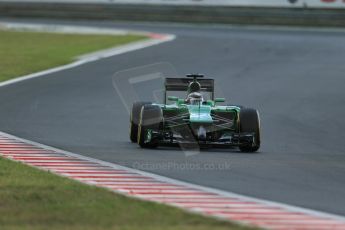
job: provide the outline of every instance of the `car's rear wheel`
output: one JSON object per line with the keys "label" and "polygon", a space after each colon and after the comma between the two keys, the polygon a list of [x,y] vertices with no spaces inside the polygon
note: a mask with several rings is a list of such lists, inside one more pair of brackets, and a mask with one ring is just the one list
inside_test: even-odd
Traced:
{"label": "car's rear wheel", "polygon": [[152,132],[158,132],[159,130],[160,125],[163,120],[163,116],[162,109],[157,105],[144,105],[141,109],[140,116],[140,120],[138,128],[138,132],[137,143],[143,148],[154,148],[158,146],[158,141],[152,136]]}
{"label": "car's rear wheel", "polygon": [[132,107],[130,117],[130,128],[129,132],[130,140],[135,143],[137,142],[138,131],[138,127],[139,123],[141,109],[144,105],[151,104],[150,102],[135,102]]}
{"label": "car's rear wheel", "polygon": [[239,148],[243,152],[256,152],[260,147],[260,120],[258,111],[254,109],[248,108],[242,108],[240,112],[240,133],[253,133],[254,137],[252,143],[245,144],[241,144]]}

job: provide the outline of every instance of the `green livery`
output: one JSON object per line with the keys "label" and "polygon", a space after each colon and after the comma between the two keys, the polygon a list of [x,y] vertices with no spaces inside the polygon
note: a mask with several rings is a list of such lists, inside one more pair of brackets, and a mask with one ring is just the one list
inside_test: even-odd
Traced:
{"label": "green livery", "polygon": [[[204,79],[202,75],[197,74],[187,75],[187,78],[165,78],[165,95],[163,104],[159,104],[147,102],[135,102],[132,107],[130,122],[130,140],[137,143],[144,148],[153,148],[163,145],[176,145],[185,146],[198,144],[201,147],[237,147],[244,152],[254,152],[258,150],[260,146],[260,124],[259,115],[257,110],[236,105],[218,105],[226,100],[223,98],[214,98],[214,79]],[[169,93],[181,91],[187,92],[186,98],[180,98],[168,95]]]}

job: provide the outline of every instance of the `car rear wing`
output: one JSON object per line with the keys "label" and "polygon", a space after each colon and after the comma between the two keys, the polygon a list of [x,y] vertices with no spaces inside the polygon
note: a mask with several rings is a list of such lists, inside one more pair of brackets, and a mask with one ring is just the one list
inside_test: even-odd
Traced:
{"label": "car rear wing", "polygon": [[[166,103],[167,92],[168,91],[183,91],[187,92],[189,84],[193,81],[193,79],[185,78],[166,78],[165,81],[165,97],[164,99]],[[208,92],[210,92],[212,101],[214,98],[214,79],[206,79],[202,78],[204,79],[197,79],[201,86],[201,91]]]}

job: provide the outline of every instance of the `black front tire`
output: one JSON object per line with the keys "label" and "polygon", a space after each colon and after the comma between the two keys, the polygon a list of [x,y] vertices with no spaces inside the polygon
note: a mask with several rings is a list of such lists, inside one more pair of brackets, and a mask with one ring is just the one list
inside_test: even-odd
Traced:
{"label": "black front tire", "polygon": [[135,102],[132,107],[130,117],[130,127],[129,134],[131,142],[135,143],[137,142],[138,132],[138,128],[140,117],[141,108],[145,105],[150,104],[152,103],[148,102]]}
{"label": "black front tire", "polygon": [[251,144],[240,145],[239,149],[243,152],[256,152],[260,147],[260,120],[258,111],[254,109],[248,108],[242,108],[240,112],[240,133],[254,133],[254,142]]}
{"label": "black front tire", "polygon": [[162,109],[157,105],[144,105],[141,109],[139,126],[138,129],[138,135],[137,142],[141,148],[154,148],[158,146],[158,141],[153,138],[149,141],[148,142],[146,138],[148,134],[149,129],[150,130],[158,132],[160,127],[160,125],[163,120],[163,116]]}

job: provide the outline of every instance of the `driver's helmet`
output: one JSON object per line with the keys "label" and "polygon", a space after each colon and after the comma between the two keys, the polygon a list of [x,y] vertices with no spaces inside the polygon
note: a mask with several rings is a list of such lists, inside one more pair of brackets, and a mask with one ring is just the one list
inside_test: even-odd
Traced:
{"label": "driver's helmet", "polygon": [[203,96],[201,93],[197,92],[194,92],[190,93],[187,97],[186,102],[187,104],[196,105],[200,104],[204,101]]}

